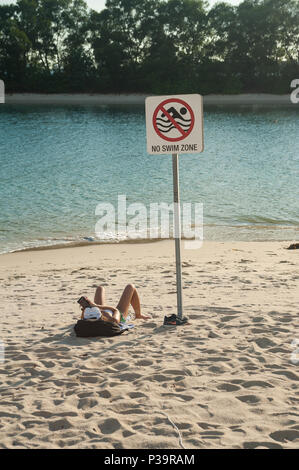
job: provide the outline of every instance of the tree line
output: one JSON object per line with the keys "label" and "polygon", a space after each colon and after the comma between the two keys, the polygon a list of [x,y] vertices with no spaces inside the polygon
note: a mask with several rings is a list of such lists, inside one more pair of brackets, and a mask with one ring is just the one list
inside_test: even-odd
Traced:
{"label": "tree line", "polygon": [[245,0],[236,7],[222,1],[211,7],[203,0],[107,0],[105,9],[100,12],[89,9],[83,0],[18,0],[15,5],[0,5],[0,78],[5,82],[7,92],[72,93],[80,92],[97,93],[132,93],[141,92],[158,94],[171,93],[235,93],[248,92],[289,93],[291,80],[299,76],[299,0]]}

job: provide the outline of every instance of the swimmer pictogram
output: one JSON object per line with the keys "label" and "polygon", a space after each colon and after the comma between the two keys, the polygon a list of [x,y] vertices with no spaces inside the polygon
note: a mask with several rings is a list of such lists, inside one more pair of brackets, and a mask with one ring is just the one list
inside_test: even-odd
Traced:
{"label": "swimmer pictogram", "polygon": [[183,100],[176,98],[170,98],[160,103],[156,108],[153,115],[153,125],[158,136],[167,141],[174,142],[181,141],[190,135],[194,127],[195,119],[193,111],[189,104]]}

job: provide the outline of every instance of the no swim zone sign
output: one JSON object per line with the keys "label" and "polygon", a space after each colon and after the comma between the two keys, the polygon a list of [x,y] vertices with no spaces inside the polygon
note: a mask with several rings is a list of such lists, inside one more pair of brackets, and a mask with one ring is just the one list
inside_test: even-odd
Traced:
{"label": "no swim zone sign", "polygon": [[192,154],[202,152],[204,148],[203,135],[203,100],[201,95],[195,94],[189,95],[179,95],[150,97],[146,99],[146,120],[147,142],[147,150],[149,154],[175,154],[187,153]]}

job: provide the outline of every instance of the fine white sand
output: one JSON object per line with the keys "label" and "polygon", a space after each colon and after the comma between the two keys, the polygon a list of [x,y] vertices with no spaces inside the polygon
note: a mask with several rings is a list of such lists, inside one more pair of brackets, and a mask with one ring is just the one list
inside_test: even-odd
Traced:
{"label": "fine white sand", "polygon": [[[173,240],[155,243],[107,245],[15,253],[0,256],[1,304],[1,338],[5,346],[5,359],[0,365],[0,448],[180,448],[182,444],[186,449],[201,448],[293,448],[299,445],[298,378],[299,357],[291,343],[298,338],[298,250],[286,250],[288,242],[205,242],[200,250],[183,250],[184,305],[191,324],[181,327],[163,326],[163,316],[176,312],[176,303]],[[80,315],[76,301],[80,295],[93,296],[96,287],[101,284],[107,287],[107,302],[115,306],[124,286],[130,282],[140,290],[144,314],[152,314],[152,320],[136,322],[136,328],[119,337],[82,339],[74,335],[73,326]]]}
{"label": "fine white sand", "polygon": [[[65,105],[69,104],[86,105],[144,105],[146,97],[151,95],[139,94],[35,94],[26,93],[22,94],[6,94],[6,104],[58,104]],[[264,106],[268,105],[291,106],[295,106],[291,102],[290,95],[256,94],[222,95],[211,95],[204,96],[204,104],[209,105],[259,105]]]}

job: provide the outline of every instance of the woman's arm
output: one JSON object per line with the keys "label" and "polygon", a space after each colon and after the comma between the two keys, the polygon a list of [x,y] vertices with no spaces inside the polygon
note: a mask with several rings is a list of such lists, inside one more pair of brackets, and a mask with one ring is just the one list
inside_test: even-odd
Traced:
{"label": "woman's arm", "polygon": [[85,311],[84,307],[81,306],[81,313],[82,311],[81,316],[81,320],[84,320],[84,309]]}
{"label": "woman's arm", "polygon": [[107,313],[103,313],[102,311],[102,316],[101,318],[105,321],[110,322],[114,322],[114,318],[108,314]]}
{"label": "woman's arm", "polygon": [[114,307],[110,306],[106,306],[102,305],[94,304],[94,306],[99,308],[101,310],[110,310],[114,313],[118,310]]}
{"label": "woman's arm", "polygon": [[112,311],[113,313],[114,314],[119,310],[112,306],[110,306],[100,305],[95,303],[90,300],[91,299],[86,298],[89,303],[91,307],[96,307],[100,309],[101,310],[105,310],[107,309]]}
{"label": "woman's arm", "polygon": [[[106,321],[116,323],[118,323],[118,321],[115,316],[112,316],[105,312],[102,312],[102,318]],[[116,309],[112,309],[116,312],[112,312],[115,313],[119,311]]]}

